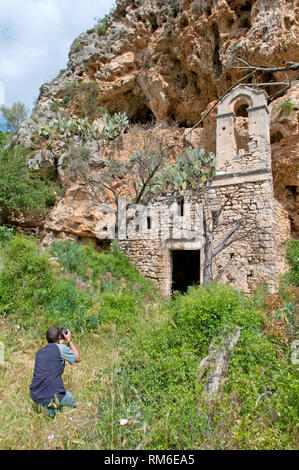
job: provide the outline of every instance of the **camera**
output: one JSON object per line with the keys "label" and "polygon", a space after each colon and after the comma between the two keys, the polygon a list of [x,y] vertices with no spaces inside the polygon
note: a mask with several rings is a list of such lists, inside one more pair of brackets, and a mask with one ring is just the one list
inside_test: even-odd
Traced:
{"label": "camera", "polygon": [[64,326],[60,328],[60,332],[64,335],[66,335],[68,331],[68,329]]}

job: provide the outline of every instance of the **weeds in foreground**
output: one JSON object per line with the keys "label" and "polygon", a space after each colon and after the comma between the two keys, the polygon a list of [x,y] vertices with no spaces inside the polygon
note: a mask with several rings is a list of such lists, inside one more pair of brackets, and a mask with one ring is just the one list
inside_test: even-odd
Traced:
{"label": "weeds in foreground", "polygon": [[[0,276],[0,340],[5,344],[5,362],[0,367],[0,449],[295,449],[298,393],[297,369],[290,359],[290,343],[296,330],[296,289],[283,282],[279,295],[273,296],[261,289],[249,299],[226,284],[191,288],[187,295],[178,295],[171,301],[158,301],[155,292],[122,255],[113,250],[109,253],[95,253],[91,248],[63,242],[52,247],[51,261],[47,253],[41,254],[33,240],[9,234],[3,241]],[[54,323],[66,322],[73,331],[74,339],[83,359],[81,363],[65,367],[64,384],[80,402],[77,409],[66,409],[52,420],[34,411],[29,395],[29,389],[36,351],[45,344],[44,335],[46,328]],[[210,340],[228,324],[239,324],[242,328],[241,336],[230,362],[229,372],[216,399],[208,406],[199,399],[204,382],[197,381],[199,363],[206,354]]]}

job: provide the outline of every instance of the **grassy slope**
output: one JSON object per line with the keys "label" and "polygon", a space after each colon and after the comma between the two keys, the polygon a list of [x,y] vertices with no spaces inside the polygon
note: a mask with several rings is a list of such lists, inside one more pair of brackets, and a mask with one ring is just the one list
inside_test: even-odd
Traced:
{"label": "grassy slope", "polygon": [[[4,266],[0,272],[0,340],[5,343],[5,364],[0,367],[0,449],[7,449],[128,449],[140,446],[151,449],[183,448],[240,449],[287,449],[296,447],[295,434],[298,388],[295,368],[291,363],[287,337],[284,328],[283,305],[268,307],[268,316],[259,312],[266,304],[261,296],[248,300],[228,286],[212,286],[208,289],[192,289],[187,296],[179,296],[170,302],[158,302],[154,290],[123,257],[115,252],[109,255],[97,254],[89,247],[61,243],[53,247],[52,255],[57,256],[59,262],[49,263],[47,254],[41,255],[34,242],[24,237],[16,237],[2,251]],[[82,363],[67,367],[64,376],[65,385],[79,400],[78,409],[61,412],[53,421],[33,411],[28,392],[33,370],[35,353],[44,343],[44,331],[51,323],[67,324],[72,330],[83,359]],[[223,329],[223,325],[236,322],[243,327],[241,338],[231,361],[228,379],[224,384],[219,396],[210,407],[204,407],[199,398],[203,386],[195,380],[199,362],[206,353],[210,338]],[[271,329],[273,319],[269,312],[274,311],[282,317],[279,331]],[[292,316],[293,292],[284,294]],[[129,420],[124,426],[119,425],[121,418]],[[269,335],[261,334],[266,325]]]}

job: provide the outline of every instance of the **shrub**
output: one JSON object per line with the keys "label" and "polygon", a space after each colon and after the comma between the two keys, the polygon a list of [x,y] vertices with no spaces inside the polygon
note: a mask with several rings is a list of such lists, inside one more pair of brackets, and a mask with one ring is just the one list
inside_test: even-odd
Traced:
{"label": "shrub", "polygon": [[88,293],[76,288],[75,284],[73,280],[61,280],[60,282],[56,282],[45,289],[39,289],[36,296],[38,302],[44,310],[43,315],[44,319],[49,323],[61,325],[65,324],[72,330],[79,331],[83,331],[89,327],[89,319],[86,313],[91,307],[93,301],[92,296]]}
{"label": "shrub", "polygon": [[286,252],[285,256],[288,264],[290,268],[289,272],[285,277],[291,284],[297,287],[299,287],[299,240],[291,239],[286,241],[285,240],[284,244],[286,247]]}
{"label": "shrub", "polygon": [[228,285],[209,284],[205,286],[191,288],[185,296],[177,294],[169,304],[166,304],[166,308],[171,317],[174,326],[172,334],[179,338],[184,343],[188,343],[193,350],[200,353],[204,351],[212,338],[225,327],[234,324],[241,326],[259,327],[260,323],[260,315],[256,314],[256,311],[249,309],[247,302],[243,294]]}
{"label": "shrub", "polygon": [[88,82],[83,82],[73,81],[66,85],[64,89],[64,93],[63,102],[66,104],[70,102],[75,103],[78,108],[78,113],[80,117],[88,117],[89,121],[91,122],[96,118],[98,110],[98,106],[99,86],[97,82],[92,81]]}
{"label": "shrub", "polygon": [[129,125],[129,121],[126,113],[116,113],[112,116],[105,114],[103,116],[103,120],[104,126],[102,132],[102,136],[103,140],[107,141],[116,139],[125,129]]}
{"label": "shrub", "polygon": [[12,315],[21,318],[25,321],[36,313],[36,297],[40,289],[48,289],[52,284],[54,279],[52,268],[49,262],[47,254],[40,254],[36,244],[30,239],[20,235],[15,235],[6,246],[3,258],[4,264],[3,268],[0,272],[0,312],[8,315]]}
{"label": "shrub", "polygon": [[87,174],[89,167],[90,151],[87,147],[81,146],[71,146],[63,159],[62,166],[72,178],[72,175],[76,179],[78,175]]}
{"label": "shrub", "polygon": [[15,229],[4,226],[0,226],[0,246],[1,244],[3,245],[7,244],[13,236],[14,234],[14,230]]}
{"label": "shrub", "polygon": [[0,149],[6,144],[8,136],[7,137],[7,133],[0,130]]}
{"label": "shrub", "polygon": [[49,254],[40,252],[39,248],[34,240],[22,235],[15,235],[7,242],[2,258],[3,267],[0,271],[0,314],[13,317],[21,325],[27,328],[33,327],[40,332],[44,330],[46,324],[66,325],[71,329],[78,332],[96,328],[103,323],[126,324],[127,328],[134,323],[134,318],[141,309],[143,296],[152,294],[154,290],[148,281],[141,277],[137,270],[129,262],[115,247],[107,254],[95,252],[91,246],[85,246],[69,242],[57,242],[52,244],[52,253],[58,257],[60,265],[52,265],[49,259]]}
{"label": "shrub", "polygon": [[[296,396],[298,389],[293,368],[284,350],[271,342],[261,329],[265,316],[256,310],[255,300],[248,299],[228,285],[210,285],[206,287],[194,287],[185,295],[177,294],[173,300],[163,302],[162,306],[144,317],[136,317],[134,329],[117,344],[122,353],[121,366],[114,371],[114,419],[130,416],[129,431],[123,437],[133,449],[143,439],[145,449],[184,449],[188,448],[237,449],[295,448],[296,416]],[[236,324],[243,326],[239,341],[230,360],[227,380],[223,384],[217,397],[208,406],[199,399],[205,381],[204,377],[198,384],[196,379],[200,361],[206,354],[210,339],[223,331],[224,325]],[[99,432],[111,436],[111,429],[104,427],[105,412],[99,404]],[[138,434],[138,417],[147,424],[143,437]]]}
{"label": "shrub", "polygon": [[155,290],[148,280],[142,277],[137,269],[133,266],[125,255],[120,252],[114,243],[108,253],[100,253],[95,251],[91,245],[82,245],[77,242],[63,241],[53,242],[51,248],[51,254],[57,256],[60,264],[66,271],[79,276],[84,280],[88,280],[102,291],[113,289],[119,290],[120,282],[127,283],[128,289],[133,288],[133,291],[137,291],[140,296],[154,295]]}
{"label": "shrub", "polygon": [[4,223],[6,217],[13,211],[23,211],[21,212],[37,211],[42,212],[48,206],[52,205],[55,200],[55,194],[58,189],[54,182],[49,179],[44,179],[38,174],[31,171],[27,165],[27,161],[30,155],[30,150],[23,147],[16,147],[12,149],[0,150],[0,207],[2,207],[2,215]]}
{"label": "shrub", "polygon": [[107,17],[106,15],[103,19],[99,19],[96,26],[95,25],[95,29],[98,35],[101,36],[106,34],[108,28]]}
{"label": "shrub", "polygon": [[81,43],[77,40],[75,40],[72,44],[70,48],[70,54],[76,53],[80,52],[83,48],[83,44]]}
{"label": "shrub", "polygon": [[59,110],[59,106],[57,102],[51,102],[50,105],[50,109],[52,112],[56,112],[56,114]]}
{"label": "shrub", "polygon": [[292,112],[296,109],[294,103],[293,103],[290,101],[286,100],[286,101],[279,103],[275,108],[279,113],[279,117],[289,116]]}

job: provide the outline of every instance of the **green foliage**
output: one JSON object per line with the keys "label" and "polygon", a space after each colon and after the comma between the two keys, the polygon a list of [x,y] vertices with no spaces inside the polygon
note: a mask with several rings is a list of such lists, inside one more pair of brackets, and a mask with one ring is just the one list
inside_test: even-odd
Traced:
{"label": "green foliage", "polygon": [[36,295],[38,295],[40,289],[49,289],[53,282],[53,273],[46,254],[40,254],[35,242],[23,236],[18,235],[13,237],[5,248],[3,259],[4,263],[3,269],[0,272],[0,313],[6,315],[13,315],[19,318],[21,322],[25,319],[31,318],[36,313]]}
{"label": "green foliage", "polygon": [[38,127],[38,135],[49,140],[51,143],[53,139],[61,138],[62,139],[67,139],[75,135],[79,135],[84,141],[89,136],[94,136],[97,130],[97,126],[90,124],[87,117],[84,119],[76,119],[66,118],[62,116],[58,111],[56,119],[52,120],[48,123],[46,119],[40,119]]}
{"label": "green foliage", "polygon": [[213,177],[215,170],[215,165],[216,161],[213,153],[206,154],[203,149],[188,147],[182,155],[176,158],[175,165],[169,166],[166,170],[166,179],[168,180],[168,184],[176,191],[182,193],[187,189],[195,190],[204,186],[207,181]]}
{"label": "green foliage", "polygon": [[13,211],[22,211],[24,212],[32,210],[42,211],[48,206],[53,204],[55,200],[55,191],[59,188],[50,180],[43,180],[39,174],[31,172],[26,162],[29,157],[29,150],[22,147],[16,147],[12,149],[0,150],[0,206],[4,214]]}
{"label": "green foliage", "polygon": [[97,109],[97,113],[101,118],[104,114],[108,114],[107,110],[105,110],[107,109],[101,106],[100,105]]}
{"label": "green foliage", "polygon": [[89,169],[90,150],[86,147],[82,146],[71,146],[68,151],[63,160],[62,165],[65,170],[72,176],[73,175],[75,179],[79,174],[86,175]]}
{"label": "green foliage", "polygon": [[12,134],[16,134],[21,124],[28,116],[28,111],[23,103],[19,102],[15,102],[10,108],[5,106],[4,105],[0,106],[0,111],[5,122],[7,131]]}
{"label": "green foliage", "polygon": [[[174,164],[171,164],[164,161],[151,180],[151,184],[146,189],[144,196],[145,198],[154,195],[170,192],[178,197],[183,195],[186,190],[198,191],[212,178],[215,172],[215,157],[213,153],[206,154],[204,149],[189,147],[181,154],[177,157]],[[138,183],[140,188],[142,183]],[[148,157],[144,154],[145,159]]]}
{"label": "green foliage", "polygon": [[[4,266],[0,273],[0,310],[1,314],[8,315],[18,314],[21,319],[30,317],[34,301],[35,294],[41,288],[45,288],[51,284],[53,277],[49,269],[46,256],[39,256],[38,251],[34,243],[24,237],[17,236],[12,239],[6,249],[4,259]],[[14,286],[14,291],[11,293],[12,285]]]}
{"label": "green foliage", "polygon": [[176,21],[172,18],[164,24],[165,29],[166,28],[174,24],[175,22]]}
{"label": "green foliage", "polygon": [[286,100],[286,101],[279,103],[275,108],[279,113],[279,117],[289,116],[292,112],[296,109],[294,103],[293,103],[290,101]]}
{"label": "green foliage", "polygon": [[154,291],[150,283],[140,275],[138,270],[131,264],[126,256],[120,252],[113,243],[108,253],[101,253],[97,252],[89,245],[82,245],[76,242],[64,241],[59,241],[52,244],[51,249],[51,253],[57,257],[61,266],[67,271],[77,275],[84,280],[88,280],[93,286],[97,287],[102,291],[119,290],[119,283],[122,279],[126,283],[129,289],[138,290],[140,295],[151,295]]}
{"label": "green foliage", "polygon": [[7,139],[8,137],[6,132],[0,131],[0,149],[7,143]]}
{"label": "green foliage", "polygon": [[41,333],[48,325],[55,324],[59,325],[66,324],[71,329],[78,332],[97,328],[104,323],[124,324],[129,322],[133,324],[135,315],[140,311],[142,298],[146,295],[154,295],[154,290],[148,281],[141,277],[138,271],[130,263],[127,258],[114,247],[107,254],[95,252],[91,246],[85,246],[69,242],[57,242],[52,245],[52,254],[57,256],[60,264],[50,262],[48,253],[41,253],[35,241],[27,237],[19,235],[11,236],[6,229],[5,234],[5,251],[1,254],[3,267],[0,271],[0,315],[13,317],[22,326],[28,328],[34,327]]}
{"label": "green foliage", "polygon": [[78,106],[79,104],[79,114],[81,118],[88,118],[91,123],[96,117],[98,112],[98,109],[99,84],[93,81],[87,82],[79,82],[75,80],[66,85],[64,89],[64,93],[63,102],[66,104],[70,102],[74,103]]}
{"label": "green foliage", "polygon": [[285,240],[284,244],[286,247],[286,252],[285,256],[287,261],[290,268],[289,272],[285,277],[291,284],[297,287],[299,287],[299,240],[291,239],[286,241]]}
{"label": "green foliage", "polygon": [[[192,287],[185,296],[177,293],[172,300],[158,300],[153,288],[118,250],[115,243],[107,253],[95,251],[92,246],[66,241],[54,242],[51,249],[51,262],[46,252],[42,253],[32,239],[19,235],[9,236],[5,248],[0,248],[0,316],[6,316],[10,326],[7,330],[6,353],[13,351],[14,368],[17,362],[16,350],[23,359],[34,341],[43,337],[48,326],[66,324],[75,334],[86,365],[80,372],[82,383],[75,381],[72,385],[84,405],[82,412],[76,410],[76,441],[69,437],[70,421],[66,429],[61,426],[47,429],[47,423],[42,422],[40,431],[33,436],[31,446],[42,447],[48,433],[59,434],[59,445],[68,448],[82,445],[93,449],[94,443],[104,449],[134,449],[142,442],[143,449],[261,449],[296,449],[296,429],[298,405],[298,381],[296,377],[296,366],[291,363],[289,349],[274,342],[265,331],[265,315],[259,310],[266,305],[267,292],[261,289],[250,299],[228,285],[211,284],[203,287]],[[224,330],[236,324],[242,327],[240,338],[230,358],[227,378],[223,382],[217,397],[207,406],[200,398],[206,379],[197,380],[201,360],[206,356],[211,339],[220,336]],[[288,298],[282,309],[290,311],[294,307]],[[2,381],[11,391],[13,385],[7,382],[7,368]],[[16,446],[16,441],[10,442],[11,438],[4,441],[6,446]],[[18,421],[18,434],[27,432]],[[28,374],[24,373],[24,388],[28,387]],[[32,354],[28,361],[22,361],[22,367],[32,363]],[[92,405],[97,405],[97,421],[94,416],[96,410],[89,410]],[[38,434],[44,431],[41,441],[37,441]],[[18,335],[12,334],[18,324]],[[29,332],[23,331],[21,327],[30,328]]]}
{"label": "green foliage", "polygon": [[81,43],[77,40],[75,40],[72,44],[70,48],[70,54],[76,53],[80,52],[83,48],[83,44]]}
{"label": "green foliage", "polygon": [[129,125],[129,121],[126,113],[115,113],[113,116],[106,114],[103,115],[103,120],[104,126],[102,132],[102,136],[103,140],[107,141],[116,139],[125,129]]}
{"label": "green foliage", "polygon": [[59,106],[57,102],[54,101],[50,103],[50,110],[53,112],[57,113],[59,110]]}
{"label": "green foliage", "polygon": [[[144,449],[264,449],[295,448],[298,384],[293,367],[286,352],[275,345],[262,332],[264,317],[256,308],[255,301],[244,296],[229,286],[215,284],[204,287],[194,287],[185,295],[176,295],[174,300],[165,302],[149,316],[137,317],[134,329],[127,338],[124,334],[118,342],[122,352],[122,360],[115,365],[113,377],[114,421],[109,420],[110,396],[102,396],[99,406],[99,432],[101,437],[107,435],[107,445],[111,444],[111,434],[119,429],[116,424],[112,430],[105,423],[117,423],[122,418],[129,417],[129,422],[119,440],[127,443],[128,448],[134,448],[142,440]],[[210,340],[221,333],[224,329],[233,324],[242,325],[241,336],[230,362],[228,377],[219,394],[208,408],[199,397],[206,379],[197,382],[199,363],[207,353]],[[140,433],[140,422],[147,422],[145,431]]]}
{"label": "green foliage", "polygon": [[97,24],[95,27],[95,29],[98,35],[101,36],[105,35],[107,31],[108,27],[107,19],[107,15],[104,15],[106,16],[102,19],[98,19]]}
{"label": "green foliage", "polygon": [[5,246],[10,240],[13,236],[14,234],[14,229],[9,227],[4,226],[0,226],[0,245]]}

